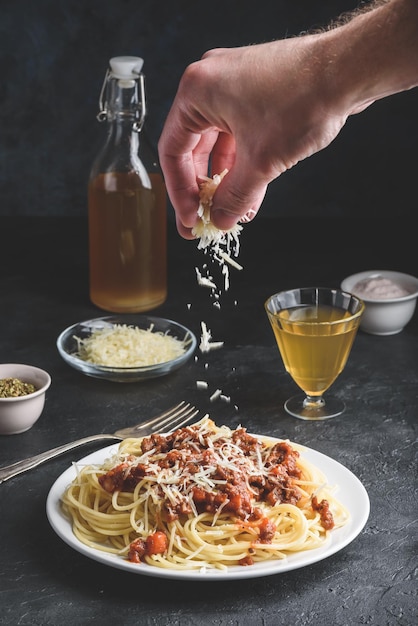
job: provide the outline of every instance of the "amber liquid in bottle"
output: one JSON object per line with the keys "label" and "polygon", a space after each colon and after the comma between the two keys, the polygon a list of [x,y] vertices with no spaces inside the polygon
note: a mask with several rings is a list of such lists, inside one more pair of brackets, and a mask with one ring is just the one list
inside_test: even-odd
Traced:
{"label": "amber liquid in bottle", "polygon": [[93,303],[104,310],[121,313],[143,312],[155,308],[164,302],[167,296],[166,241],[166,190],[162,175],[158,173],[149,173],[152,189],[145,188],[136,172],[111,172],[100,174],[89,183],[89,239],[90,261],[90,297]]}

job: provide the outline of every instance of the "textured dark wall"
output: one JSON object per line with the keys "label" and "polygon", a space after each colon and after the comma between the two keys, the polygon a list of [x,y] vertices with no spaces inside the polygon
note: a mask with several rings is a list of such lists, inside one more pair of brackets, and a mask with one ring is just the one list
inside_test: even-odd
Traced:
{"label": "textured dark wall", "polygon": [[[41,215],[81,215],[86,213],[86,184],[91,162],[106,129],[96,121],[99,95],[109,57],[125,54],[138,55],[145,59],[149,111],[148,130],[155,144],[184,68],[211,47],[245,45],[299,33],[305,29],[323,25],[343,11],[353,9],[358,3],[354,0],[215,0],[208,2],[193,0],[0,0],[0,214]],[[271,185],[263,207],[264,214],[377,216],[394,213],[400,216],[410,214],[417,208],[416,171],[418,93],[416,89],[377,103],[360,115],[351,118],[339,136],[328,149],[296,166]]]}

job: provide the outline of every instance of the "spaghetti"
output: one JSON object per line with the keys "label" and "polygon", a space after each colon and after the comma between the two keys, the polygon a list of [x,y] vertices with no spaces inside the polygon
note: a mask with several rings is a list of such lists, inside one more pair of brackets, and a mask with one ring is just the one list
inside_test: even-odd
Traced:
{"label": "spaghetti", "polygon": [[174,433],[121,441],[116,454],[99,466],[76,467],[78,474],[62,496],[63,509],[71,521],[74,534],[85,545],[110,553],[139,564],[143,562],[155,567],[182,570],[225,569],[229,566],[246,565],[273,559],[285,559],[288,554],[321,547],[328,541],[331,531],[349,521],[349,513],[337,499],[321,471],[302,457],[302,447],[287,441],[252,436],[242,427],[232,430],[225,426],[219,427],[206,415],[202,420],[190,426],[178,429]]}

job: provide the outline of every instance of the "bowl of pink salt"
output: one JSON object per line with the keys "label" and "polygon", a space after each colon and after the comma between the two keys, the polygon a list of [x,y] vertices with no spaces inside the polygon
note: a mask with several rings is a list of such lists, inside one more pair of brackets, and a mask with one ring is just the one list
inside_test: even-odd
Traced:
{"label": "bowl of pink salt", "polygon": [[354,274],[344,279],[341,284],[342,289],[351,293],[362,299],[365,304],[365,308],[360,325],[361,330],[374,335],[392,335],[401,332],[414,316],[418,294],[418,278],[409,274],[395,271],[383,270],[370,270]]}

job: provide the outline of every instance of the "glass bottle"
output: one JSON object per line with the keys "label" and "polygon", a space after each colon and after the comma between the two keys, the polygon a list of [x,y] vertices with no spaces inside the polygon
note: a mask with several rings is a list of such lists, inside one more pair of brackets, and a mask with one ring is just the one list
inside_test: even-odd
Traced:
{"label": "glass bottle", "polygon": [[125,313],[144,312],[162,304],[167,296],[167,198],[165,186],[156,155],[150,154],[143,128],[146,113],[145,96],[145,79],[142,70],[143,61],[140,57],[123,56],[110,59],[100,98],[98,120],[107,122],[107,140],[93,163],[88,184],[90,300],[100,308],[112,312]]}

